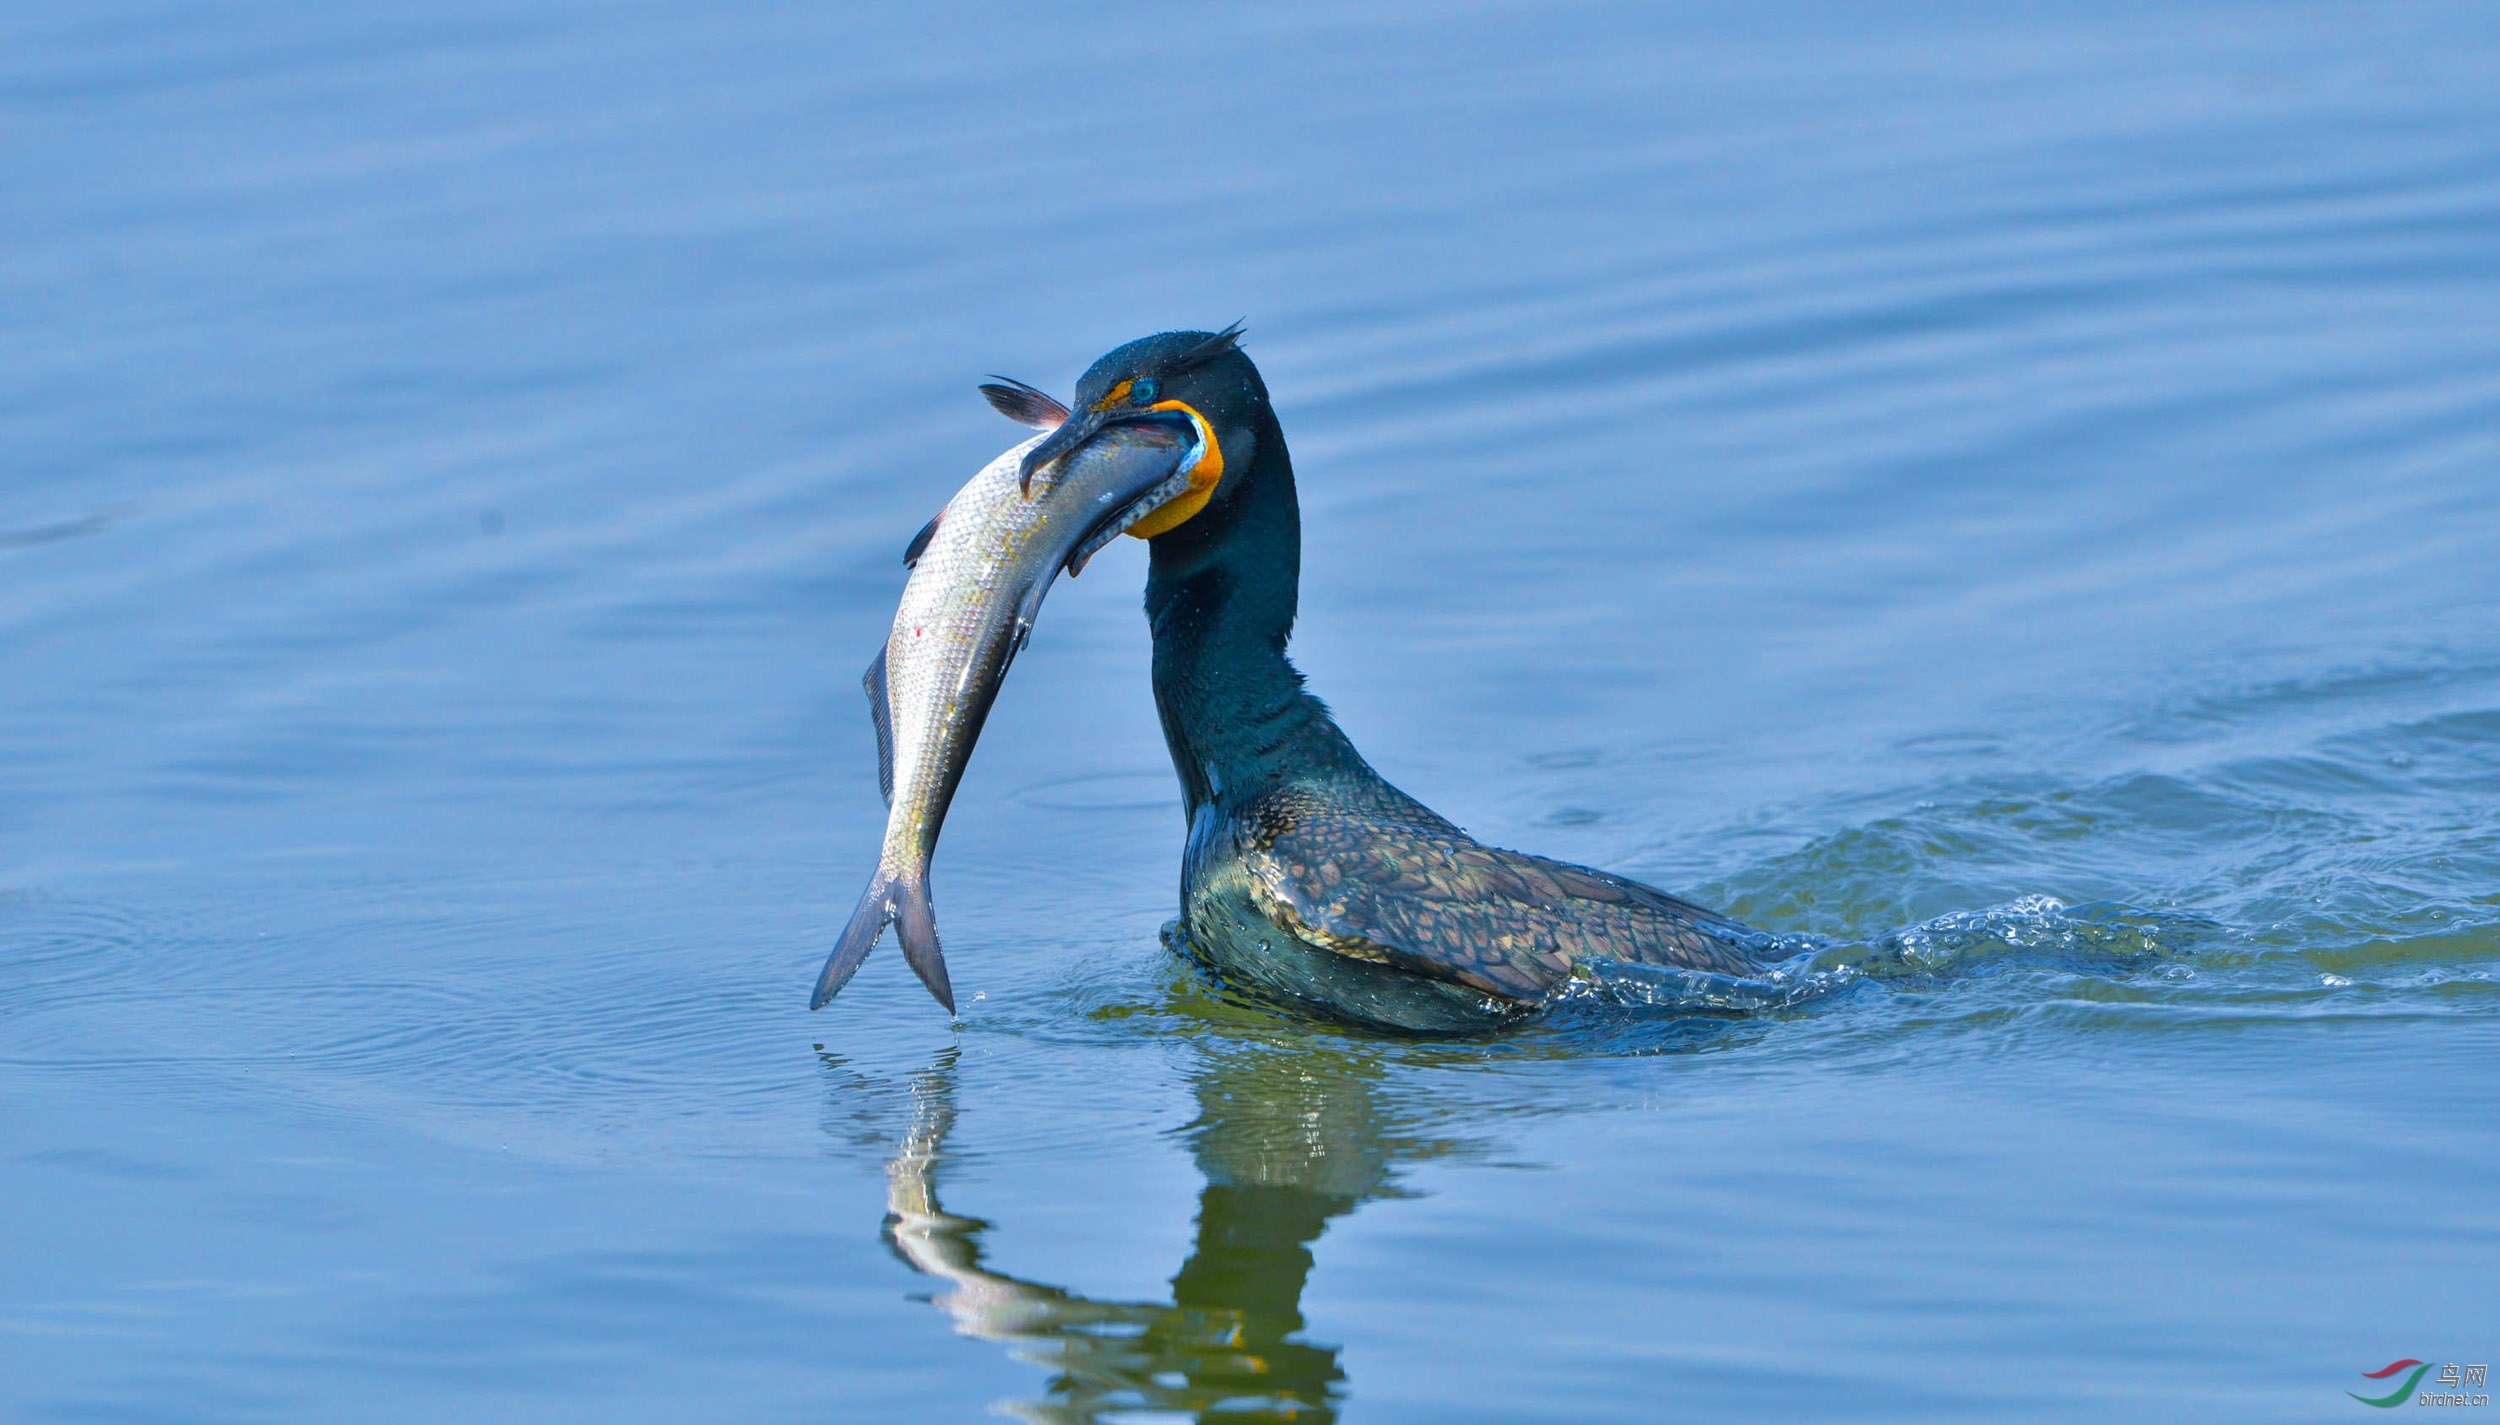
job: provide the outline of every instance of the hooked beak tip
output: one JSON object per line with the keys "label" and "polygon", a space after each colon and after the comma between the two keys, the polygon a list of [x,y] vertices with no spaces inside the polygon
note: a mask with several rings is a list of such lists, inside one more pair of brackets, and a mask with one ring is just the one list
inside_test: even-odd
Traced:
{"label": "hooked beak tip", "polygon": [[1090,441],[1109,422],[1101,412],[1090,412],[1066,420],[1025,454],[1020,463],[1019,480],[1021,493],[1029,500],[1034,476],[1041,470]]}

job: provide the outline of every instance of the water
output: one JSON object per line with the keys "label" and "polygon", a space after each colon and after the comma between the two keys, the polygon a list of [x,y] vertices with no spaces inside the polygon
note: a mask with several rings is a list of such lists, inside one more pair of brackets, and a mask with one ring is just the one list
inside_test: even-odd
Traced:
{"label": "water", "polygon": [[[2500,1344],[2500,574],[2500,23],[2477,5],[1938,8],[1262,7],[1254,12],[522,4],[15,7],[0,19],[0,1073],[0,1414],[31,1420],[1095,1419],[2338,1418],[2386,1361],[2484,1362]],[[977,464],[1018,437],[970,391],[991,370],[1058,388],[1119,340],[1239,317],[1301,467],[1308,537],[1298,659],[1384,773],[1487,840],[1621,869],[1818,944],[1817,993],[1766,1009],[1682,1014],[1637,979],[1595,986],[1517,1033],[1460,1044],[1378,1039],[1224,1003],[1161,952],[1182,831],[1147,688],[1133,544],[1058,589],[965,781],[936,871],[964,1018],[951,1029],[888,948],[825,1013],[802,1005],[882,825],[859,677],[894,604],[902,542]]]}

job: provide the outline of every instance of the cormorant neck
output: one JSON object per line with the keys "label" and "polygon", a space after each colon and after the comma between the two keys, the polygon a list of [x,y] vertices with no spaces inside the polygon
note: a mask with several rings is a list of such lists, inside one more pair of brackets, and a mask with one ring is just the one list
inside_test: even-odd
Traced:
{"label": "cormorant neck", "polygon": [[1152,541],[1145,605],[1153,635],[1153,684],[1165,734],[1191,817],[1209,800],[1232,800],[1299,778],[1362,763],[1321,702],[1302,690],[1303,678],[1285,656],[1298,601],[1299,513],[1289,454],[1273,413],[1264,413],[1255,430],[1246,479],[1200,515]]}

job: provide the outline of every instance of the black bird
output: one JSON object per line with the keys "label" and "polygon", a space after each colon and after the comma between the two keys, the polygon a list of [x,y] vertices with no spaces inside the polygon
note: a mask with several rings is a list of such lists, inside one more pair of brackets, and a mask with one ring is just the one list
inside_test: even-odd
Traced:
{"label": "black bird", "polygon": [[[1122,421],[1189,415],[1206,447],[1188,490],[1131,531],[1151,541],[1145,604],[1153,635],[1153,689],[1189,819],[1179,918],[1167,936],[1222,980],[1334,1017],[1416,1031],[1486,1028],[1535,1007],[1566,982],[1578,962],[1599,959],[1738,975],[1757,974],[1757,932],[1646,885],[1598,870],[1486,846],[1386,782],[1362,758],[1285,655],[1297,608],[1301,532],[1291,457],[1261,376],[1238,344],[1239,325],[1220,332],[1169,332],[1117,347],[1082,376],[1071,416],[1025,458],[1028,474]],[[1010,415],[1024,413],[1032,388],[992,387],[992,401]]]}

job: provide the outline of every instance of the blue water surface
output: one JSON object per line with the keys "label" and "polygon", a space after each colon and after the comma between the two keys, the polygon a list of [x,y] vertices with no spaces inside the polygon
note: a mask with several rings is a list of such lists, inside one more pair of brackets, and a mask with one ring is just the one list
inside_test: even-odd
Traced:
{"label": "blue water surface", "polygon": [[[2351,1418],[2387,1361],[2485,1362],[2500,1340],[2500,10],[2465,4],[975,6],[148,3],[0,10],[0,1416],[31,1421],[1216,1420],[1515,1421]],[[1294,447],[1307,525],[1298,661],[1382,771],[1486,840],[1622,870],[1824,947],[1811,997],[1702,1015],[1632,978],[1485,1041],[1388,1040],[1227,1001],[1163,951],[1183,827],[1147,684],[1141,548],[1125,541],[1055,592],[955,803],[935,882],[963,1014],[952,1026],[887,950],[823,1013],[803,1005],[883,827],[859,676],[892,616],[904,540],[1016,431],[971,391],[991,371],[1060,390],[1118,341],[1243,317]]]}

